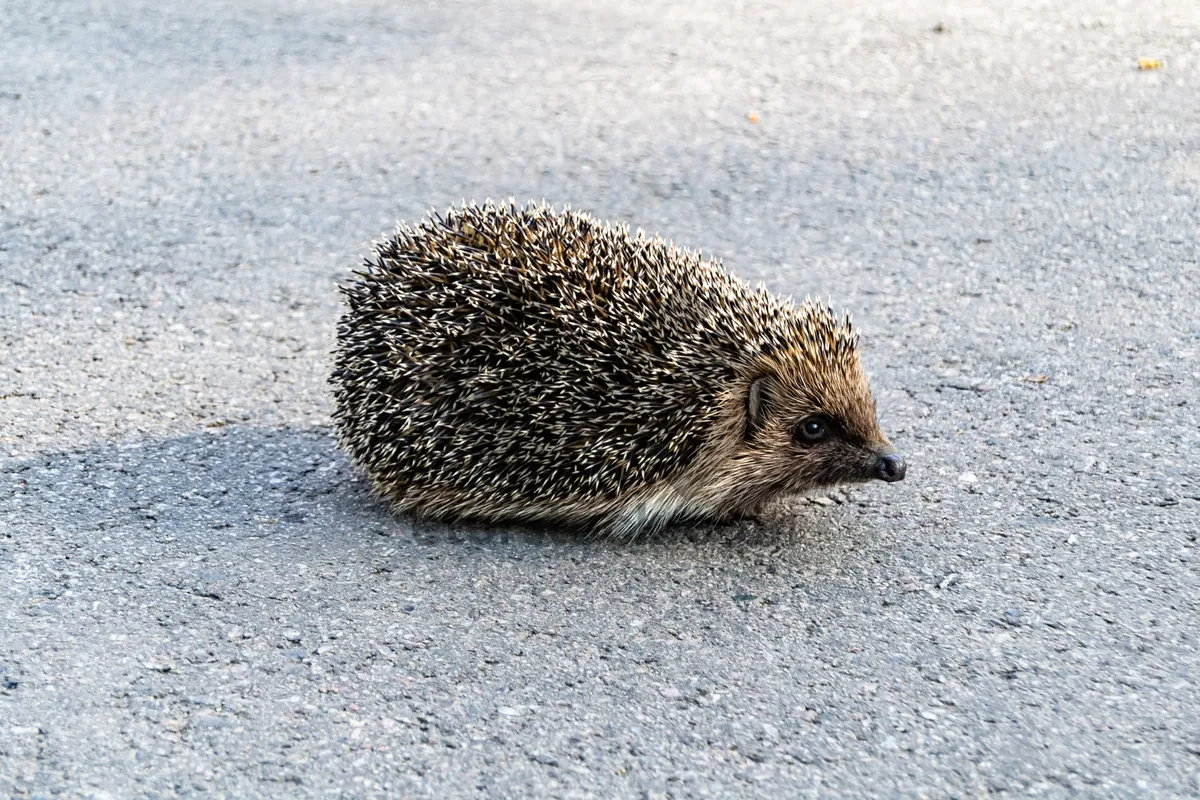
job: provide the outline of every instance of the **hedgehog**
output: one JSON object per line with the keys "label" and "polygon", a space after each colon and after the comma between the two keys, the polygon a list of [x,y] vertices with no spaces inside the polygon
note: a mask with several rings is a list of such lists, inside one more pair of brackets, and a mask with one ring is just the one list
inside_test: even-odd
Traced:
{"label": "hedgehog", "polygon": [[545,525],[629,538],[677,523],[756,519],[771,501],[840,485],[904,479],[906,466],[881,429],[850,317],[810,298],[798,304],[736,277],[717,259],[576,210],[509,202],[465,203],[411,225],[401,222],[340,288],[346,306],[338,325],[331,381],[338,442],[393,509],[417,519],[484,524]]}

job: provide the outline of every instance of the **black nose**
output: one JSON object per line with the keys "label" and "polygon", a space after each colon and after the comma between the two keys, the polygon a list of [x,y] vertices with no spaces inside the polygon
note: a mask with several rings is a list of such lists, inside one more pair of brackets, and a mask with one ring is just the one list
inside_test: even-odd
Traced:
{"label": "black nose", "polygon": [[906,464],[903,458],[898,455],[885,455],[880,458],[877,464],[875,474],[878,479],[888,482],[896,482],[904,479],[906,472]]}

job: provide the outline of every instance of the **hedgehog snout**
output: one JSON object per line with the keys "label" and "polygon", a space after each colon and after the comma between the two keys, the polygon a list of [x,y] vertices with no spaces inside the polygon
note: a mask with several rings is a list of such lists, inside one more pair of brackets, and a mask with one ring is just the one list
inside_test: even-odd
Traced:
{"label": "hedgehog snout", "polygon": [[875,470],[875,476],[879,479],[889,483],[903,480],[906,473],[906,465],[905,460],[901,456],[894,454],[881,455],[877,462]]}

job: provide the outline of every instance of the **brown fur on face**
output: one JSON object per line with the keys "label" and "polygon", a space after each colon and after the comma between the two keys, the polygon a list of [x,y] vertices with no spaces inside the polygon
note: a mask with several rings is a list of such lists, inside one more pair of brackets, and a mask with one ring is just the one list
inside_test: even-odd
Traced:
{"label": "brown fur on face", "polygon": [[[722,398],[722,424],[717,427],[708,456],[688,480],[698,504],[717,516],[755,513],[773,499],[843,484],[862,483],[875,479],[880,458],[893,452],[892,445],[877,422],[876,405],[858,354],[858,342],[847,320],[835,321],[826,311],[808,305],[817,335],[808,342],[757,358]],[[827,422],[831,433],[826,440],[812,445],[797,440],[797,426],[814,416]]]}

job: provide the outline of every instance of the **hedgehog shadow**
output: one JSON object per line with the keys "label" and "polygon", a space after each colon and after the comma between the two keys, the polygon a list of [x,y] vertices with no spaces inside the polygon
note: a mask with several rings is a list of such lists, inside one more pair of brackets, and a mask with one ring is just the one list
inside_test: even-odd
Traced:
{"label": "hedgehog shadow", "polygon": [[619,538],[582,535],[549,526],[435,522],[390,514],[385,504],[374,497],[368,501],[374,511],[388,518],[422,550],[447,552],[463,548],[513,556],[529,550],[553,550],[589,559],[594,556],[631,555],[646,568],[671,564],[720,566],[747,561],[759,564],[784,565],[794,575],[804,574],[804,582],[824,583],[825,579],[887,546],[873,531],[865,515],[854,508],[828,508],[799,501],[783,502],[759,521],[741,520],[727,523],[679,524],[631,538]]}
{"label": "hedgehog shadow", "polygon": [[375,512],[391,520],[423,545],[453,544],[468,541],[495,543],[518,541],[544,543],[558,546],[600,549],[636,547],[661,550],[677,548],[721,546],[744,549],[779,549],[803,541],[806,547],[820,547],[823,542],[841,550],[847,537],[845,527],[836,520],[836,511],[800,500],[781,502],[759,518],[706,522],[684,521],[632,536],[608,536],[584,530],[573,530],[547,523],[501,524],[469,520],[443,521],[418,517],[392,509],[386,500],[373,493],[364,491],[363,502]]}
{"label": "hedgehog shadow", "polygon": [[326,431],[261,428],[237,426],[171,437],[109,443],[10,461],[5,468],[19,478],[22,521],[81,531],[144,527],[157,533],[203,539],[210,531],[268,526],[278,529],[317,522],[332,514],[341,522],[369,528],[376,519],[356,510],[356,501],[368,495]]}

